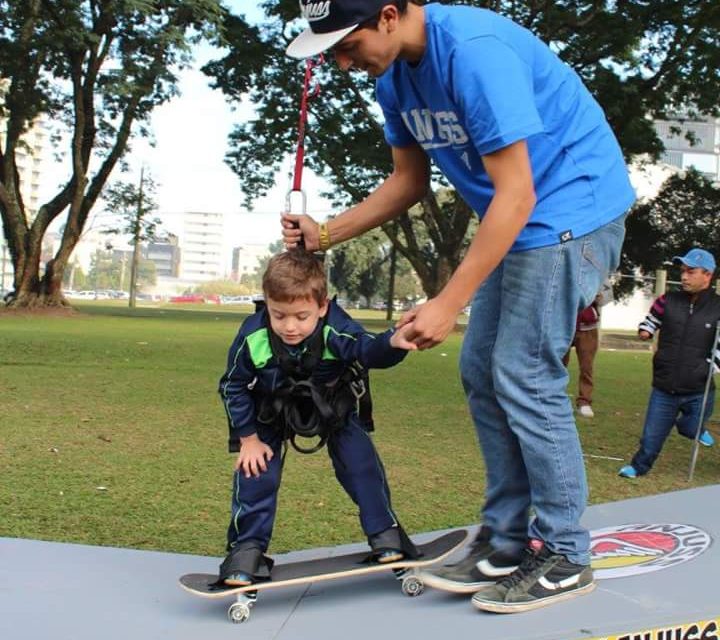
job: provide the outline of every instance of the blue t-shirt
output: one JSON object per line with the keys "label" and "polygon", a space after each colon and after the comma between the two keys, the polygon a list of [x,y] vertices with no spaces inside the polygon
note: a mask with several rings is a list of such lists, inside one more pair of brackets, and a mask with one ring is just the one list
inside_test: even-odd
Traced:
{"label": "blue t-shirt", "polygon": [[377,96],[385,117],[385,138],[390,145],[400,148],[418,142],[473,209],[482,218],[495,192],[480,157],[526,139],[533,173],[537,203],[529,221],[512,247],[512,252],[550,245],[585,235],[623,214],[635,199],[621,151],[603,113],[576,73],[529,31],[510,20],[488,10],[464,6],[425,5],[427,46],[422,58],[416,66],[397,59],[377,81]]}

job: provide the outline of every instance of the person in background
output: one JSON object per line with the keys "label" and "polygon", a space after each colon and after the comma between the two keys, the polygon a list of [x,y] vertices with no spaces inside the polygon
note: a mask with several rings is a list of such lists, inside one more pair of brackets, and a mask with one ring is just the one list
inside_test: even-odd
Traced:
{"label": "person in background", "polygon": [[[675,256],[672,261],[680,264],[682,289],[662,295],[655,300],[646,318],[640,323],[638,333],[640,340],[651,340],[659,330],[659,340],[653,359],[652,391],[649,400],[639,448],[628,465],[624,465],[618,472],[621,477],[633,479],[648,473],[659,455],[666,440],[674,425],[682,436],[695,440],[698,428],[702,429],[699,439],[699,444],[709,447],[714,445],[714,437],[704,427],[712,412],[714,404],[714,381],[711,386],[703,413],[703,399],[710,365],[710,358],[717,346],[713,344],[717,323],[720,319],[720,297],[711,288],[712,277],[716,267],[715,257],[709,252],[700,248],[693,248],[683,256]],[[703,424],[699,425],[701,412],[703,416]]]}
{"label": "person in background", "polygon": [[612,287],[607,281],[601,290],[590,305],[578,314],[576,324],[575,334],[570,348],[563,358],[563,362],[566,368],[569,364],[571,350],[574,346],[579,366],[578,393],[575,403],[579,415],[586,418],[593,418],[592,400],[594,387],[593,375],[594,361],[599,348],[600,333],[601,307],[612,300]]}

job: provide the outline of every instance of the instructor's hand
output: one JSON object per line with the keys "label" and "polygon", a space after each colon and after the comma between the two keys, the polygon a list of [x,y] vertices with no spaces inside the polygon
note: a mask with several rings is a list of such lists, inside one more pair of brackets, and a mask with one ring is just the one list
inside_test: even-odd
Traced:
{"label": "instructor's hand", "polygon": [[439,298],[434,298],[425,303],[414,308],[404,314],[397,323],[398,333],[408,341],[414,343],[419,350],[429,349],[443,342],[454,328],[456,323],[459,310],[455,309],[454,305],[447,305]]}
{"label": "instructor's hand", "polygon": [[281,218],[283,242],[288,250],[298,246],[303,239],[306,250],[310,251],[316,251],[320,249],[319,240],[319,224],[312,218],[306,214],[295,214],[284,212]]}

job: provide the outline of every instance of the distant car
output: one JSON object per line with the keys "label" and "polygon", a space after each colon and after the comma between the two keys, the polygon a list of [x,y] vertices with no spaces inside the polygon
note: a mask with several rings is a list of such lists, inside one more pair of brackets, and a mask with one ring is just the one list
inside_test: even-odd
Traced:
{"label": "distant car", "polygon": [[187,294],[189,295],[172,296],[169,300],[170,303],[205,303],[205,297],[201,295],[193,294]]}
{"label": "distant car", "polygon": [[66,296],[72,299],[89,300],[94,300],[96,296],[94,291],[85,290],[83,291],[75,291],[71,292]]}

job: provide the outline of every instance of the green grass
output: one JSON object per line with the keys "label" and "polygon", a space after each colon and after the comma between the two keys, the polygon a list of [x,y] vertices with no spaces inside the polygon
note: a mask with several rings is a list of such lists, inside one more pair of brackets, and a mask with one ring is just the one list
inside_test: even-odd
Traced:
{"label": "green grass", "polygon": [[[82,314],[70,317],[26,316],[0,312],[0,386],[4,408],[0,418],[0,535],[215,555],[222,555],[229,508],[233,456],[226,452],[226,421],[215,390],[229,346],[246,309],[141,307],[131,313],[123,307],[89,303],[81,306]],[[414,354],[396,368],[372,373],[377,430],[375,439],[389,475],[395,507],[410,533],[476,522],[483,496],[484,469],[458,377],[457,362],[461,336],[457,334],[432,351]],[[362,540],[354,506],[339,488],[325,453],[304,456],[291,451],[287,457],[273,546],[274,552]],[[633,452],[641,427],[649,390],[650,354],[646,351],[602,351],[596,360],[596,419],[578,422],[586,454],[627,459]],[[632,483],[616,477],[620,461],[586,457],[592,503],[685,488],[690,447],[687,441],[674,434],[651,475]],[[720,475],[720,454],[715,450],[702,450],[693,486],[714,483]],[[371,312],[362,319],[368,328],[381,331],[386,325],[383,312]],[[573,363],[570,376],[574,388],[577,373]]]}

